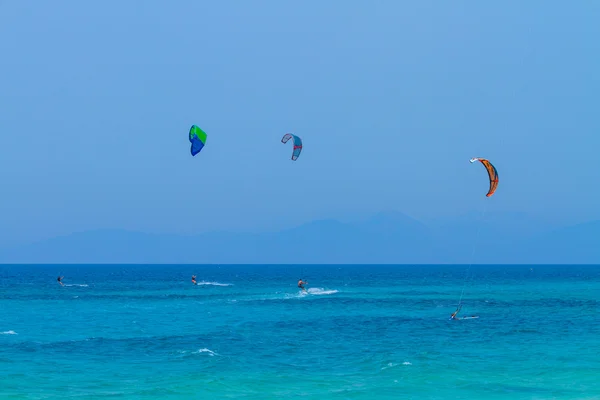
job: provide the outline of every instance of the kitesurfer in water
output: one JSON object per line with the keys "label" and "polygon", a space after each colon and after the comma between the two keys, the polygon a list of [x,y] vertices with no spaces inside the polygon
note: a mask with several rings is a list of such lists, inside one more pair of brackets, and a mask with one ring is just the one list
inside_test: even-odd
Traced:
{"label": "kitesurfer in water", "polygon": [[456,310],[451,316],[451,319],[455,319],[456,320],[461,319],[457,317],[457,315],[460,311],[462,307],[462,304],[460,304]]}
{"label": "kitesurfer in water", "polygon": [[64,283],[63,285],[62,280],[64,277],[59,276],[57,279],[58,283],[62,286],[64,286]]}
{"label": "kitesurfer in water", "polygon": [[301,278],[298,283],[298,287],[302,289],[305,293],[307,291],[305,287],[303,286],[306,284],[308,284],[308,282],[304,282]]}
{"label": "kitesurfer in water", "polygon": [[195,286],[196,284],[197,286],[196,277],[194,274],[191,279],[192,282]]}

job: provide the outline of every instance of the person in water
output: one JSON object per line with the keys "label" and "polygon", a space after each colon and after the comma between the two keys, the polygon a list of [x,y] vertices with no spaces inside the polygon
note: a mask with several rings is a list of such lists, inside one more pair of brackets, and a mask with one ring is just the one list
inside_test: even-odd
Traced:
{"label": "person in water", "polygon": [[460,311],[462,307],[462,303],[461,305],[459,305],[455,312],[451,315],[451,319],[455,319],[456,320],[461,319],[457,317],[457,315]]}
{"label": "person in water", "polygon": [[62,283],[62,279],[65,278],[60,276],[57,278],[58,283],[62,286],[64,286],[63,281]]}
{"label": "person in water", "polygon": [[192,282],[195,286],[196,284],[197,286],[196,277],[194,274],[191,279]]}
{"label": "person in water", "polygon": [[303,286],[306,284],[308,284],[308,282],[304,282],[301,278],[298,283],[298,287],[302,289],[305,293],[307,291],[305,287]]}

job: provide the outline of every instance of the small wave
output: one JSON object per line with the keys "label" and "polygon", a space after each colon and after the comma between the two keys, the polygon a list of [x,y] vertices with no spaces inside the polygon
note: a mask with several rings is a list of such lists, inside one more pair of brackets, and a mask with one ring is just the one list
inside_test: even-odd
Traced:
{"label": "small wave", "polygon": [[396,367],[394,366],[398,365],[391,362],[389,363],[385,366],[381,368],[381,370],[385,370],[389,368]]}
{"label": "small wave", "polygon": [[[391,363],[389,363],[381,368],[381,370],[387,370],[385,369],[396,367],[398,364],[390,362]],[[412,363],[406,361],[401,364],[403,365],[412,365]]]}
{"label": "small wave", "polygon": [[204,285],[221,286],[232,286],[232,284],[228,284],[216,282],[212,282],[200,281],[202,282],[197,282],[197,285]]}
{"label": "small wave", "polygon": [[16,335],[17,333],[11,330],[3,332],[0,332],[0,334],[9,335]]}
{"label": "small wave", "polygon": [[218,355],[218,354],[209,349],[205,348],[201,349],[194,353],[198,354],[203,353],[208,353],[208,355],[213,356]]}

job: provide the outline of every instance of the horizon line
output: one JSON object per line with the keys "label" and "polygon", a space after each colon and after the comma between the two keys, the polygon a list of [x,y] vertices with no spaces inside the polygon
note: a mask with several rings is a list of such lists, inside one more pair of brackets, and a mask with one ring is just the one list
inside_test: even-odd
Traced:
{"label": "horizon line", "polygon": [[476,263],[472,264],[464,263],[315,263],[303,264],[281,263],[247,263],[243,264],[237,263],[219,263],[215,264],[195,263],[137,263],[123,262],[101,263],[79,263],[75,262],[53,263],[0,263],[0,267],[13,266],[53,266],[57,265],[98,266],[113,266],[117,265],[140,266],[176,266],[180,265],[193,266],[271,266],[364,266],[438,266],[466,266],[470,267],[493,266],[590,266],[596,266],[600,267],[600,263]]}

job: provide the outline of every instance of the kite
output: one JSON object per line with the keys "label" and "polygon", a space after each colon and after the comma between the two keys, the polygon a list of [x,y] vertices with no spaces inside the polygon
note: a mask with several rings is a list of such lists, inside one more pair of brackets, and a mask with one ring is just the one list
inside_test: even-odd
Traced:
{"label": "kite", "polygon": [[191,143],[191,155],[194,156],[198,154],[202,149],[205,145],[207,137],[206,133],[196,125],[192,125],[189,132],[189,140]]}
{"label": "kite", "polygon": [[495,192],[498,185],[499,179],[498,174],[496,169],[487,159],[479,158],[473,158],[469,161],[472,163],[476,161],[480,161],[486,169],[488,173],[490,185],[488,193],[485,195],[490,198]]}
{"label": "kite", "polygon": [[283,136],[283,137],[281,141],[285,144],[289,140],[293,138],[293,150],[291,159],[294,161],[298,158],[302,150],[302,141],[298,136],[288,133]]}

